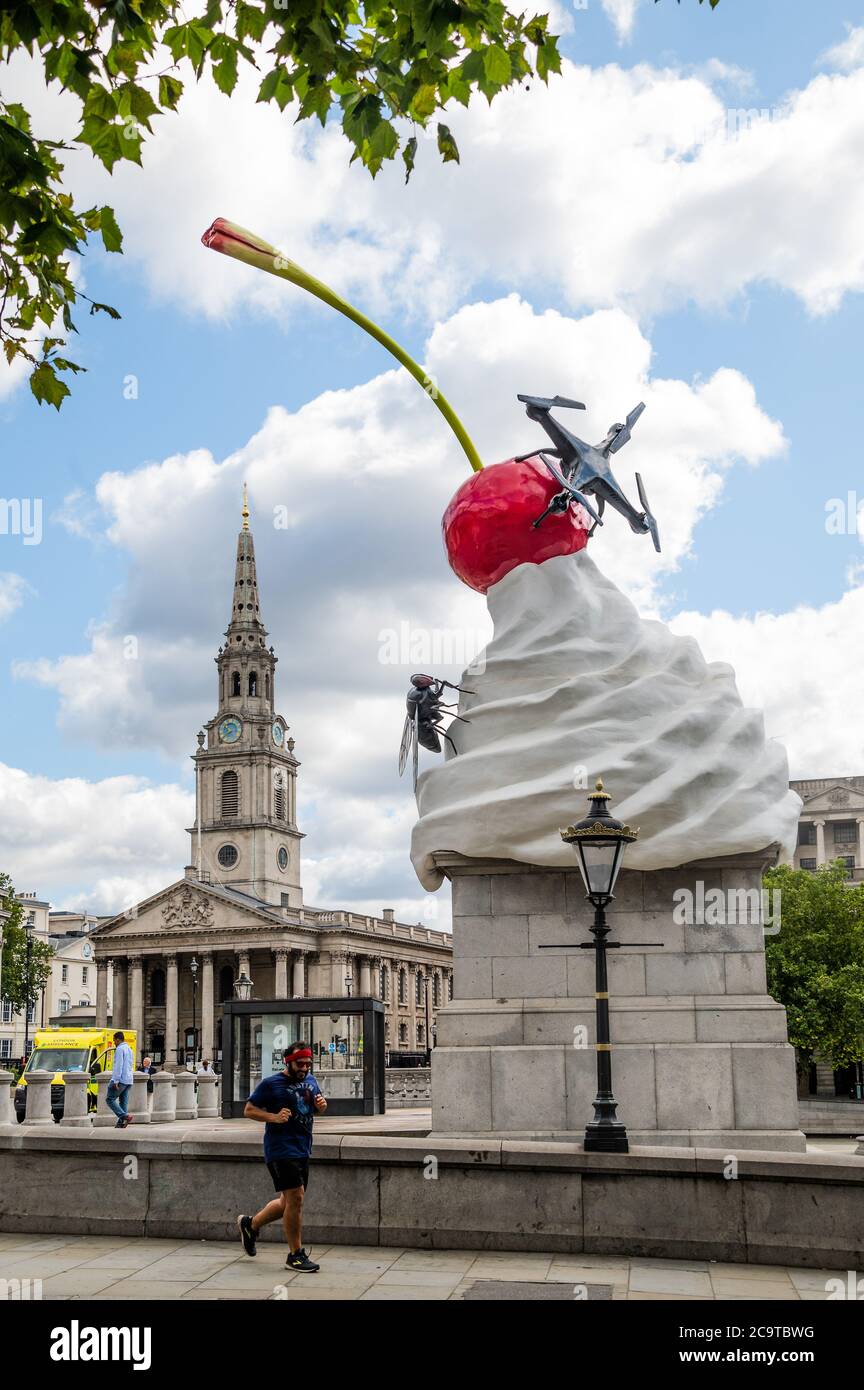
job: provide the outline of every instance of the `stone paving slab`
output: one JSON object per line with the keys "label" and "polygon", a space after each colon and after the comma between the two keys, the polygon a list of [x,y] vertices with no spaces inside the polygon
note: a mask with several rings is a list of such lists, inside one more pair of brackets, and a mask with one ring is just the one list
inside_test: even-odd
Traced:
{"label": "stone paving slab", "polygon": [[254,1259],[244,1255],[240,1242],[68,1236],[42,1237],[23,1234],[4,1236],[0,1248],[0,1279],[42,1279],[45,1300],[320,1301],[533,1301],[546,1299],[576,1301],[592,1300],[669,1301],[816,1301],[828,1298],[828,1282],[838,1278],[838,1271],[690,1260],[590,1255],[566,1257],[554,1253],[469,1250],[425,1250],[371,1246],[319,1246],[310,1251],[322,1267],[319,1274],[307,1275],[284,1269],[286,1250],[283,1244],[263,1245]]}

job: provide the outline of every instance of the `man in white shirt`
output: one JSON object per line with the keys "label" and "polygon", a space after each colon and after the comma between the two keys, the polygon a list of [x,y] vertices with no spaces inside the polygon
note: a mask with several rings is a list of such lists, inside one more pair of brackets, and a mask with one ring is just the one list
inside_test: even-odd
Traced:
{"label": "man in white shirt", "polygon": [[115,1053],[110,1083],[107,1088],[106,1102],[109,1107],[117,1117],[117,1128],[126,1128],[131,1121],[128,1113],[128,1102],[133,1080],[133,1057],[131,1048],[125,1041],[123,1032],[119,1031],[114,1034]]}

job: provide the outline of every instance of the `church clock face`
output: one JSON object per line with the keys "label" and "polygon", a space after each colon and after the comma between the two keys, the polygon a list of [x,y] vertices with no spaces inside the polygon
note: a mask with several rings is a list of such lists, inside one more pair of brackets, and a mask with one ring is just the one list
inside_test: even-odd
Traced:
{"label": "church clock face", "polygon": [[240,737],[242,730],[242,722],[237,718],[232,716],[222,720],[218,728],[219,737],[221,741],[231,744],[236,742]]}
{"label": "church clock face", "polygon": [[278,721],[273,723],[272,728],[272,735],[273,741],[278,747],[282,746],[284,739],[284,730],[282,725]]}

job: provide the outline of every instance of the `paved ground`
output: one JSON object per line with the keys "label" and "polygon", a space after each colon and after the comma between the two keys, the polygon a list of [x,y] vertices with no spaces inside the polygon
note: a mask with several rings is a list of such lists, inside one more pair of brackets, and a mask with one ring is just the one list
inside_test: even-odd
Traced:
{"label": "paved ground", "polygon": [[[470,1251],[425,1251],[356,1246],[315,1247],[312,1252],[322,1269],[316,1276],[284,1271],[285,1248],[275,1243],[260,1246],[255,1258],[246,1257],[237,1243],[113,1237],[6,1235],[0,1237],[0,1281],[41,1279],[43,1299],[74,1300],[428,1300],[495,1299],[509,1296],[507,1285],[519,1284],[519,1299],[555,1298],[636,1300],[824,1300],[827,1280],[846,1277],[837,1271],[671,1260]],[[17,1285],[1,1287],[15,1298]]]}

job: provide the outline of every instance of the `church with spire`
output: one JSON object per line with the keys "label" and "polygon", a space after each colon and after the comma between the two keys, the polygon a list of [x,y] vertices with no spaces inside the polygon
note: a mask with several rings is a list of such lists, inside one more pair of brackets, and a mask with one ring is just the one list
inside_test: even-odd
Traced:
{"label": "church with spire", "polygon": [[262,620],[253,540],[245,484],[242,527],[238,537],[231,611],[224,643],[216,655],[218,710],[199,735],[196,755],[196,824],[190,831],[193,838],[192,861],[200,880],[218,881],[275,906],[301,907],[300,834],[296,822],[296,784],[298,764],[287,722],[276,710],[276,656]]}
{"label": "church with spire", "polygon": [[[197,749],[191,754],[195,773],[195,812],[189,861],[183,878],[100,924],[92,934],[96,967],[96,1025],[135,1029],[141,1055],[149,1054],[158,1065],[174,1070],[198,1059],[220,1063],[222,1048],[222,1004],[233,997],[239,978],[251,983],[251,998],[271,1000],[354,995],[381,998],[385,1004],[385,1044],[392,1052],[426,1052],[437,1012],[452,996],[452,951],[450,934],[425,925],[396,922],[393,909],[383,908],[379,917],[346,909],[320,909],[304,904],[297,806],[298,761],[289,724],[277,705],[277,657],[264,626],[248,500],[244,484],[241,528],[237,536],[230,615],[216,658],[216,712],[197,734]],[[294,684],[302,683],[302,671],[292,672]]]}

